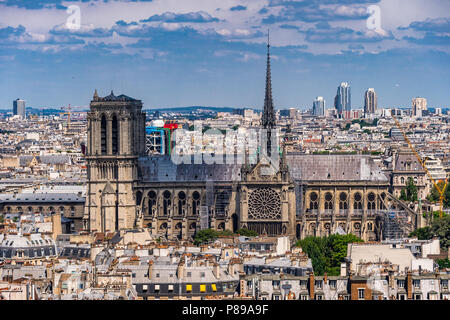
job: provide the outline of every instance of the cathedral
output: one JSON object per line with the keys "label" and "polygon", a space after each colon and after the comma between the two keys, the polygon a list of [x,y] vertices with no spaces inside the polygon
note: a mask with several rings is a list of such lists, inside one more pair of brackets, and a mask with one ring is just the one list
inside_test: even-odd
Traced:
{"label": "cathedral", "polygon": [[[267,235],[286,235],[294,239],[309,236],[322,236],[337,233],[352,233],[366,240],[379,240],[382,236],[382,220],[379,213],[388,207],[389,181],[368,155],[310,155],[290,153],[281,150],[278,164],[271,174],[262,174],[271,165],[262,155],[255,164],[230,164],[175,164],[168,156],[150,156],[145,153],[145,114],[142,110],[142,102],[124,95],[99,97],[96,90],[88,114],[87,166],[88,178],[85,211],[83,221],[84,229],[93,232],[112,232],[122,229],[149,228],[154,236],[160,236],[169,240],[190,239],[202,228],[236,231],[242,227]],[[270,60],[270,47],[268,43],[265,98],[260,128],[267,129],[267,137],[264,149],[269,156],[272,149],[271,129],[276,128],[276,120],[272,98]]]}

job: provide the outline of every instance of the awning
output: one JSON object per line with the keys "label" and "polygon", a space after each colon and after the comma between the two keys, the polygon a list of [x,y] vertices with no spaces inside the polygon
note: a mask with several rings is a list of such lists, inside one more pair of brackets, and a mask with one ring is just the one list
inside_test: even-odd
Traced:
{"label": "awning", "polygon": [[213,291],[216,292],[217,290],[216,284],[212,284],[211,286]]}
{"label": "awning", "polygon": [[192,292],[192,285],[188,284],[187,286],[186,284],[186,291],[190,292],[191,290]]}
{"label": "awning", "polygon": [[206,285],[200,285],[200,292],[206,292]]}

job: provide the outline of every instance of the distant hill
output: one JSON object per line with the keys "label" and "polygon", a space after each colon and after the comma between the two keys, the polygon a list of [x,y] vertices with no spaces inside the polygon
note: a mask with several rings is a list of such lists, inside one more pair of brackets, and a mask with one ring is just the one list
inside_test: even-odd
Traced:
{"label": "distant hill", "polygon": [[[153,112],[157,111],[162,112],[188,113],[192,112],[197,110],[205,112],[207,111],[220,112],[232,112],[235,110],[241,109],[243,108],[221,107],[196,106],[189,106],[185,107],[177,107],[157,108],[145,109],[144,111],[149,112]],[[258,111],[256,108],[252,110]],[[253,108],[244,108],[247,109],[251,109]]]}

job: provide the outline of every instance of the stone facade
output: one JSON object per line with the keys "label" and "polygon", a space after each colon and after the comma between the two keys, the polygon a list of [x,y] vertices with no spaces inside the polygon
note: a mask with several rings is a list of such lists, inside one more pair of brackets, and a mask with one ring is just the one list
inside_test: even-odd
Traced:
{"label": "stone facade", "polygon": [[[287,154],[279,159],[279,168],[270,174],[262,174],[263,169],[270,169],[270,164],[261,157],[256,164],[183,164],[175,165],[168,156],[146,156],[142,154],[145,130],[141,102],[128,97],[111,95],[104,98],[94,97],[88,119],[88,193],[86,199],[85,221],[87,229],[105,232],[138,227],[149,227],[153,236],[161,236],[171,239],[189,239],[202,227],[202,217],[208,216],[207,227],[219,230],[237,230],[244,227],[267,235],[286,235],[299,238],[311,235],[322,236],[337,232],[351,232],[367,240],[376,240],[380,238],[380,224],[378,211],[386,208],[389,182],[369,156],[344,155],[328,156]],[[114,143],[120,146],[114,149]]]}
{"label": "stone facade", "polygon": [[409,178],[412,178],[418,190],[418,199],[424,199],[429,192],[427,185],[427,179],[426,174],[424,170],[416,157],[412,151],[405,148],[401,148],[395,155],[395,160],[393,161],[392,180],[392,194],[398,198],[401,194],[401,190],[405,188]]}
{"label": "stone facade", "polygon": [[134,197],[133,186],[137,181],[137,158],[145,153],[145,115],[142,111],[142,102],[123,95],[115,97],[112,91],[109,96],[101,98],[95,93],[88,116],[88,147],[86,156],[88,176],[85,217],[84,218],[85,228],[94,231],[105,232],[135,227],[137,211]]}

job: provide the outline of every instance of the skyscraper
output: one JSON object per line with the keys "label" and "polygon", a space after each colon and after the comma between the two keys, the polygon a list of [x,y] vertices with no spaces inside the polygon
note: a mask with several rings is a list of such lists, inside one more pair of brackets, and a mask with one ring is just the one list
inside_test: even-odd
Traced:
{"label": "skyscraper", "polygon": [[17,99],[13,101],[13,115],[18,115],[25,119],[25,100],[19,99]]}
{"label": "skyscraper", "polygon": [[345,111],[350,111],[351,109],[351,90],[350,85],[346,82],[342,82],[339,86],[337,90],[337,93],[335,97],[335,110],[336,108],[338,114],[342,114]]}
{"label": "skyscraper", "polygon": [[418,117],[422,116],[422,112],[423,110],[427,110],[427,100],[424,98],[419,97],[412,99],[412,112],[414,116],[418,116]]}
{"label": "skyscraper", "polygon": [[325,101],[323,97],[316,97],[316,98],[313,102],[313,115],[318,116],[324,116],[325,114]]}
{"label": "skyscraper", "polygon": [[365,93],[365,98],[364,111],[365,115],[370,114],[374,114],[377,109],[377,96],[375,91],[374,88],[368,88],[366,92]]}

